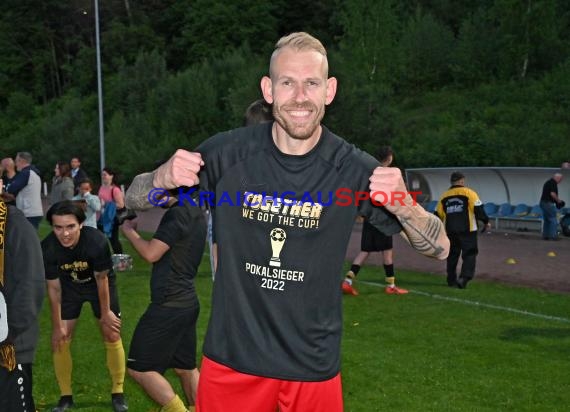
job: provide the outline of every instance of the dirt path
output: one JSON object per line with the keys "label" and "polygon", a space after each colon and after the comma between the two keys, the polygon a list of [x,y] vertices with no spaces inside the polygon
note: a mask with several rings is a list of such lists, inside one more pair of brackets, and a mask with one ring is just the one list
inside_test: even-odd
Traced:
{"label": "dirt path", "polygon": [[[563,238],[559,241],[543,241],[539,233],[523,233],[498,231],[479,235],[479,253],[477,261],[476,279],[487,279],[510,284],[521,285],[552,291],[570,293],[570,238]],[[439,261],[421,256],[417,253],[399,236],[394,236],[394,259],[396,270],[400,268],[422,272],[445,275],[445,261]],[[360,249],[361,224],[357,223],[354,228],[346,258],[351,261]],[[369,264],[382,265],[382,259],[379,253],[373,253],[366,262]]]}

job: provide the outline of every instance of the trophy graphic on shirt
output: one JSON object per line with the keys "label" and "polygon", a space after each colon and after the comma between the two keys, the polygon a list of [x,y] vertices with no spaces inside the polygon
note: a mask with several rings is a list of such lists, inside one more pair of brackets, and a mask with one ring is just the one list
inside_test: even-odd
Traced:
{"label": "trophy graphic on shirt", "polygon": [[269,262],[269,266],[281,267],[281,262],[279,257],[282,249],[284,245],[286,238],[286,233],[283,229],[279,228],[273,228],[270,233],[270,237],[272,252],[272,256]]}

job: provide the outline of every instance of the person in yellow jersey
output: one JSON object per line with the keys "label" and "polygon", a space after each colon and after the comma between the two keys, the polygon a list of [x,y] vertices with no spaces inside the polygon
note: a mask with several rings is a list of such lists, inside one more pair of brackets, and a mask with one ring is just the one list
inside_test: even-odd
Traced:
{"label": "person in yellow jersey", "polygon": [[[443,193],[436,207],[435,213],[444,223],[446,231],[450,241],[450,250],[447,259],[447,286],[464,289],[473,278],[475,274],[476,260],[478,253],[477,220],[481,221],[490,229],[490,222],[477,193],[473,190],[465,186],[465,176],[459,172],[453,172],[450,177],[451,187]],[[459,277],[457,275],[457,266],[460,255],[463,260]]]}

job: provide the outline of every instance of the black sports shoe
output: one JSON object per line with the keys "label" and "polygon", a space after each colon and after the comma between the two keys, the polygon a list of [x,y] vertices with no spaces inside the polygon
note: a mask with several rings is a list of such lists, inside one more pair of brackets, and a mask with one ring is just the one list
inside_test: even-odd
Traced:
{"label": "black sports shoe", "polygon": [[65,396],[61,396],[58,402],[57,406],[52,409],[52,412],[64,412],[72,408],[74,405],[73,399],[71,395],[67,395]]}
{"label": "black sports shoe", "polygon": [[463,289],[467,288],[467,284],[469,280],[461,277],[457,279],[457,286],[459,289]]}
{"label": "black sports shoe", "polygon": [[112,403],[113,411],[116,412],[123,412],[128,411],[128,406],[124,397],[124,393],[114,393],[116,394],[112,394]]}

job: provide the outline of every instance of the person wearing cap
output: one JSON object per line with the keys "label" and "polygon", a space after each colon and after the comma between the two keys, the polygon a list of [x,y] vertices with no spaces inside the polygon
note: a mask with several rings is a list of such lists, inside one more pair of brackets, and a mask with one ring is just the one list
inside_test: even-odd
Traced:
{"label": "person wearing cap", "polygon": [[[446,231],[450,241],[450,250],[447,259],[447,284],[451,287],[466,288],[468,282],[474,278],[478,250],[477,233],[477,220],[481,221],[490,229],[490,222],[477,193],[473,190],[465,186],[465,176],[459,172],[453,172],[450,177],[451,187],[443,193],[436,207],[435,213],[444,223]],[[463,261],[459,278],[457,274],[457,266],[460,255]]]}

